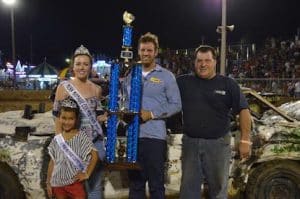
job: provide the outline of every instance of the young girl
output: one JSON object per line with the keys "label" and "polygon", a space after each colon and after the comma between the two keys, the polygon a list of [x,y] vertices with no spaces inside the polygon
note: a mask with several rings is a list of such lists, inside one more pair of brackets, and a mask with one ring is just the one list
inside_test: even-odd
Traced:
{"label": "young girl", "polygon": [[59,121],[61,122],[63,132],[55,136],[48,147],[49,153],[51,159],[49,163],[47,177],[47,191],[49,198],[54,197],[58,199],[64,199],[68,198],[77,199],[83,199],[87,197],[84,189],[83,181],[88,179],[96,165],[98,158],[96,149],[93,148],[93,144],[89,137],[85,133],[81,133],[78,129],[80,120],[79,115],[79,108],[76,102],[72,98],[68,98],[62,101],[59,117]]}

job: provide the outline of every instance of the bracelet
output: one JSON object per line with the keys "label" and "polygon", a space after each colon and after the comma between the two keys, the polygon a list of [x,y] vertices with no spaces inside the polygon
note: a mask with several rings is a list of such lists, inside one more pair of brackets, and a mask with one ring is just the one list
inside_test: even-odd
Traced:
{"label": "bracelet", "polygon": [[252,145],[252,142],[250,141],[244,140],[240,140],[240,143],[249,144],[247,145]]}
{"label": "bracelet", "polygon": [[154,119],[154,115],[153,115],[152,111],[150,111],[151,117],[151,119]]}

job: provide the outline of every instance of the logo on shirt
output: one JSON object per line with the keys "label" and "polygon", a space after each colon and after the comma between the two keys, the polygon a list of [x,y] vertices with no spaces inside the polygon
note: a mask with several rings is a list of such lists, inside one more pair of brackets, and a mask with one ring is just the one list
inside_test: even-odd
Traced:
{"label": "logo on shirt", "polygon": [[150,82],[155,83],[161,83],[162,82],[159,78],[153,77],[151,77],[150,80]]}
{"label": "logo on shirt", "polygon": [[226,95],[226,91],[222,90],[215,90],[214,92],[217,94],[222,95]]}

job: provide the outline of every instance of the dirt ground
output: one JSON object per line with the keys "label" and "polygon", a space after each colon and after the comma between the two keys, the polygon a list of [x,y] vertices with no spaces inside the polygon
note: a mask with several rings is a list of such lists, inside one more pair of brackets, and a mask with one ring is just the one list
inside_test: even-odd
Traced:
{"label": "dirt ground", "polygon": [[39,108],[39,104],[41,103],[45,103],[45,110],[47,111],[52,109],[52,103],[49,99],[49,98],[51,91],[47,90],[41,90],[37,91],[29,90],[1,90],[0,93],[0,112],[3,112],[17,110],[23,110],[25,106],[26,105],[30,105],[32,106],[32,110],[38,110]]}

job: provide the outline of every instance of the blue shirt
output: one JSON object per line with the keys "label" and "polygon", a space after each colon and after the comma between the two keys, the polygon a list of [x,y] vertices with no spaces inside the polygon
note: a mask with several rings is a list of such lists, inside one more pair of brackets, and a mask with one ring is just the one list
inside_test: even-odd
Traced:
{"label": "blue shirt", "polygon": [[[153,113],[154,119],[148,121],[140,124],[140,131],[139,138],[152,138],[166,140],[166,127],[164,119],[180,111],[181,109],[181,100],[179,90],[174,75],[169,71],[165,69],[158,65],[154,69],[143,78],[142,97],[141,108],[144,110],[150,111]],[[130,85],[131,73],[125,81],[125,86],[128,94],[130,92]]]}

